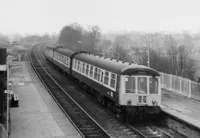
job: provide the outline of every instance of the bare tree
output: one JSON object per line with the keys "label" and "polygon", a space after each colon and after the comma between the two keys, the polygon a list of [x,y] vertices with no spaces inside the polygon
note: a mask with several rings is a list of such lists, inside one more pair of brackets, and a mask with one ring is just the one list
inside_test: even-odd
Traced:
{"label": "bare tree", "polygon": [[79,45],[81,45],[77,42],[81,40],[82,36],[82,32],[79,30],[77,30],[76,26],[74,29],[74,24],[71,25],[73,26],[68,26],[68,25],[64,27],[63,28],[60,33],[59,40],[59,44],[63,46],[73,50],[77,50],[81,48]]}

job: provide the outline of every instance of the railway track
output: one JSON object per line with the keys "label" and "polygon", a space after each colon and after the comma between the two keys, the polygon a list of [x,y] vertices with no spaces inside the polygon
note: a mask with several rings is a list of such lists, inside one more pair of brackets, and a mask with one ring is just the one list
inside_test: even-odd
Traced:
{"label": "railway track", "polygon": [[142,135],[143,135],[144,138],[172,138],[174,137],[170,135],[165,132],[154,126],[148,125],[139,125],[135,126],[129,126],[133,129]]}
{"label": "railway track", "polygon": [[75,126],[83,137],[88,138],[109,138],[111,137],[95,120],[81,108],[79,104],[70,97],[59,85],[52,77],[48,75],[46,71],[42,67],[38,61],[38,60],[35,54],[35,50],[34,48],[31,52],[30,59],[31,57],[31,64],[36,72],[39,74],[41,79],[45,85],[51,93],[54,98],[55,99],[60,101],[58,102],[60,106],[64,112],[70,119]]}
{"label": "railway track", "polygon": [[[171,138],[173,137],[169,135],[159,129],[158,129],[155,127],[151,127],[144,125],[146,126],[136,126],[122,125],[122,123],[116,119],[106,113],[105,112],[104,110],[93,104],[91,107],[92,108],[94,108],[99,116],[105,116],[103,117],[104,119],[106,115],[108,119],[107,118],[106,122],[109,123],[111,127],[112,125],[112,129],[108,130],[108,127],[106,127],[106,124],[102,123],[102,119],[100,122],[98,119],[94,119],[97,120],[95,121],[102,125],[108,133],[115,137],[126,137],[143,138]],[[65,99],[64,96],[60,96],[60,99],[63,99],[64,106],[65,106],[64,104],[68,104]],[[77,110],[73,108],[73,106],[69,109],[72,110]],[[44,58],[41,53],[41,58],[45,59]],[[66,89],[63,85],[62,87],[65,89]],[[118,132],[112,132],[114,131],[120,131]],[[42,49],[38,50],[41,52]],[[70,88],[67,88],[67,92],[68,90]],[[116,136],[118,134],[121,136]],[[76,97],[80,97],[78,96],[76,95]],[[74,90],[73,93],[75,93],[75,92]],[[76,92],[76,93],[80,93],[78,92]],[[91,129],[92,131],[92,128]]]}

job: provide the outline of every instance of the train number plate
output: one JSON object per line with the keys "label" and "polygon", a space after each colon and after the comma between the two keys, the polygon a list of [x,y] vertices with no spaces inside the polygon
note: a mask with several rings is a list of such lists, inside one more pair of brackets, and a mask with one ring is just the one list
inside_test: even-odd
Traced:
{"label": "train number plate", "polygon": [[138,104],[146,104],[147,102],[147,96],[138,96]]}

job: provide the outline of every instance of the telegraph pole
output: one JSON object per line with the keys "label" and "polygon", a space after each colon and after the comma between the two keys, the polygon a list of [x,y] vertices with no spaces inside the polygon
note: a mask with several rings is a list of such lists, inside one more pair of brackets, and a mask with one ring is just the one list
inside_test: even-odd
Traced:
{"label": "telegraph pole", "polygon": [[150,48],[148,46],[148,59],[147,64],[148,62],[148,67],[150,67]]}
{"label": "telegraph pole", "polygon": [[[146,50],[145,51],[147,50],[147,66],[150,67],[150,46],[143,45],[142,47]],[[146,52],[145,53],[146,55]]]}
{"label": "telegraph pole", "polygon": [[4,119],[4,109],[5,105],[4,96],[4,90],[5,92],[7,85],[6,87],[7,81],[7,77],[6,66],[6,62],[7,52],[6,48],[0,48],[0,124],[3,124],[4,122],[3,117]]}

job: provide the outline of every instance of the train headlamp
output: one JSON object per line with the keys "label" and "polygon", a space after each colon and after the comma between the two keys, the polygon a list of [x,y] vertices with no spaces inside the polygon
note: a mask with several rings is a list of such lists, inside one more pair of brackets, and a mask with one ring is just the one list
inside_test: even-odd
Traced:
{"label": "train headlamp", "polygon": [[130,98],[127,102],[127,105],[131,105],[132,101]]}
{"label": "train headlamp", "polygon": [[156,100],[152,100],[152,104],[155,106],[159,105],[158,104]]}

